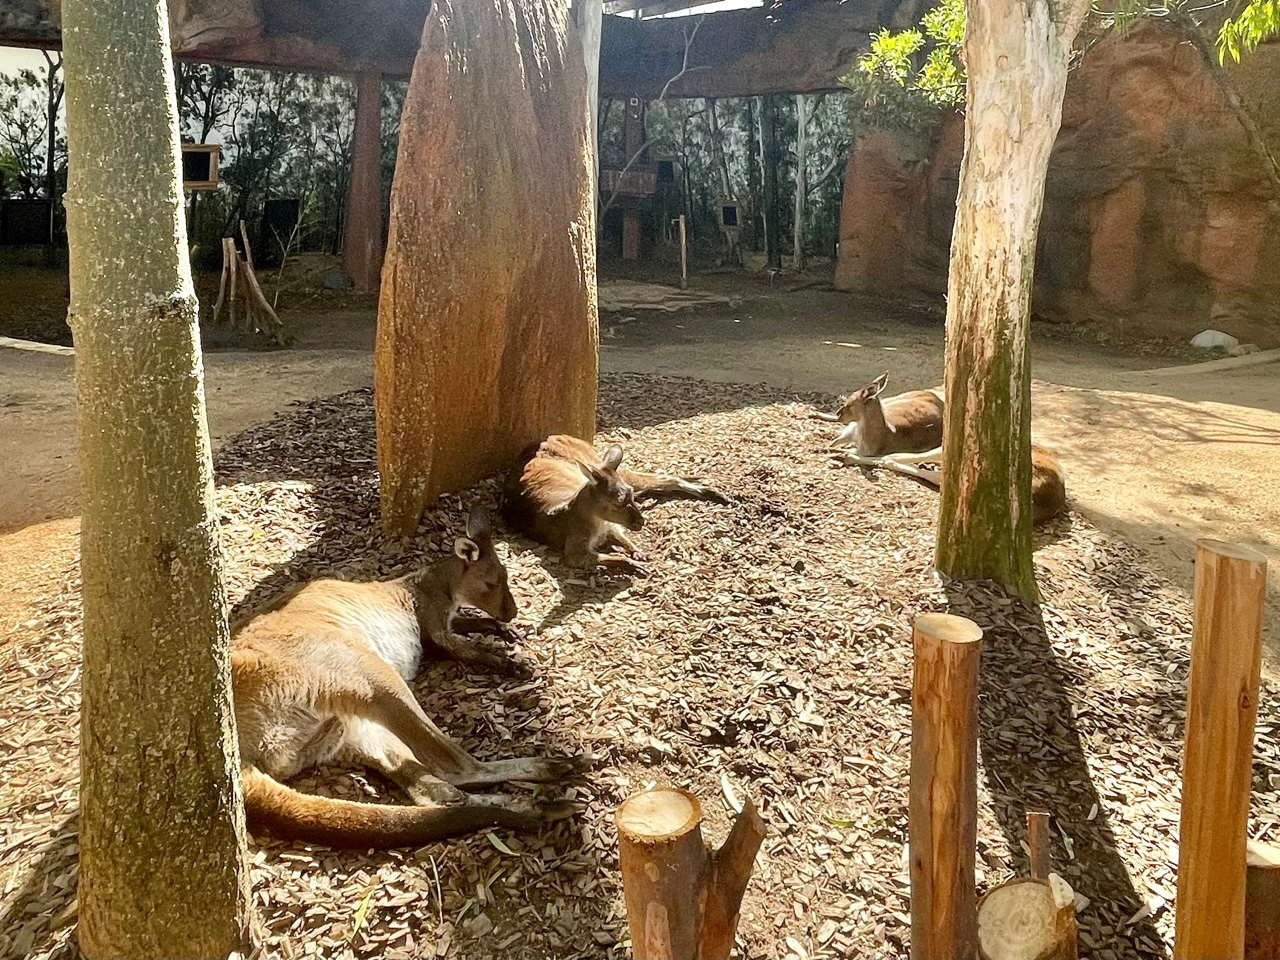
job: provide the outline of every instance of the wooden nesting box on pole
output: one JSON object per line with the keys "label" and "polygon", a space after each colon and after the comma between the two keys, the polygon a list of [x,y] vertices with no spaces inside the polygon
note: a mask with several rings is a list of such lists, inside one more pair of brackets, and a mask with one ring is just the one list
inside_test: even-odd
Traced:
{"label": "wooden nesting box on pole", "polygon": [[677,788],[659,788],[634,795],[625,801],[614,816],[619,836],[620,868],[635,960],[725,960],[734,943],[741,901],[767,827],[748,799],[720,850],[709,850],[701,834],[702,811],[695,795]]}
{"label": "wooden nesting box on pole", "polygon": [[1249,549],[1212,540],[1199,540],[1196,545],[1194,622],[1188,690],[1183,772],[1174,956],[1180,958],[1242,957],[1245,953],[1246,847],[1254,731],[1258,701],[1263,608],[1266,586],[1266,560]]}
{"label": "wooden nesting box on pole", "polygon": [[982,630],[968,619],[932,612],[915,618],[913,637],[915,659],[912,694],[912,738],[909,795],[909,829],[912,931],[911,954],[912,958],[972,958],[977,952],[975,875],[977,796],[978,680]]}

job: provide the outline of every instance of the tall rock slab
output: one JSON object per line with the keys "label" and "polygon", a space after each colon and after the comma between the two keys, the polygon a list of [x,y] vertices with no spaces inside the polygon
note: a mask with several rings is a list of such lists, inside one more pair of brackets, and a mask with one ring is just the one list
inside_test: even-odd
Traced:
{"label": "tall rock slab", "polygon": [[402,116],[375,347],[375,404],[383,522],[389,532],[405,535],[415,530],[424,506],[440,494],[459,489],[509,464],[525,445],[557,431],[588,438],[594,434],[598,351],[591,146],[582,54],[564,0],[439,0],[428,14]]}

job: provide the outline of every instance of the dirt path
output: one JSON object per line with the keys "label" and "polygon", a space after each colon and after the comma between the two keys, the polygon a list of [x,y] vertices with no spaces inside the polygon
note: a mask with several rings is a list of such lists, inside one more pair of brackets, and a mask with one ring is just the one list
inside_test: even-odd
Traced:
{"label": "dirt path", "polygon": [[[1148,370],[1184,361],[1181,357],[1141,356],[1121,348],[1072,342],[1038,329],[1033,344],[1035,434],[1061,452],[1075,505],[1101,527],[1120,532],[1149,553],[1164,573],[1189,590],[1194,539],[1208,535],[1249,544],[1271,559],[1270,645],[1280,653],[1280,495],[1271,479],[1280,463],[1280,366],[1162,379]],[[938,385],[942,378],[942,333],[936,318],[832,293],[749,291],[745,304],[669,314],[603,314],[601,362],[603,370],[659,373],[733,382],[764,382],[787,389],[841,392],[889,370],[891,391]],[[73,365],[69,358],[0,349],[0,633],[26,618],[43,569],[62,568],[54,559],[75,547],[76,483]],[[369,383],[371,372],[372,315],[366,312],[305,318],[299,348],[279,353],[209,353],[206,358],[209,415],[215,443],[297,401]]]}

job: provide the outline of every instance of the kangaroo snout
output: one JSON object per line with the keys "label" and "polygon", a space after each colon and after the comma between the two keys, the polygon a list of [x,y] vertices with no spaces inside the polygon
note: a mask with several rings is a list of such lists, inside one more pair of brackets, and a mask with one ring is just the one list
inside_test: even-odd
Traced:
{"label": "kangaroo snout", "polygon": [[643,528],[645,522],[642,512],[633,504],[628,506],[625,525],[628,530],[637,531]]}

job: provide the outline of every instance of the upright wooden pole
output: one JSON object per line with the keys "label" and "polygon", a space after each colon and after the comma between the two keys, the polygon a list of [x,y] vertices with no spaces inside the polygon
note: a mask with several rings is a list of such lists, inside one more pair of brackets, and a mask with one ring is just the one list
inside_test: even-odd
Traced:
{"label": "upright wooden pole", "polygon": [[1266,585],[1266,561],[1261,555],[1242,547],[1211,540],[1197,541],[1195,568],[1195,605],[1184,754],[1174,957],[1179,958],[1243,957],[1246,889],[1246,845],[1254,730],[1258,699],[1263,608]]}
{"label": "upright wooden pole", "polygon": [[1028,852],[1031,878],[1042,880],[1048,880],[1050,863],[1049,824],[1049,813],[1042,811],[1027,811],[1026,816]]}
{"label": "upright wooden pole", "polygon": [[381,105],[381,75],[377,72],[364,72],[358,75],[352,154],[352,169],[347,204],[343,249],[343,265],[357,292],[376,292],[379,288],[384,248],[382,212],[382,172],[380,115]]}
{"label": "upright wooden pole", "polygon": [[1250,841],[1247,846],[1246,908],[1244,957],[1248,960],[1280,960],[1280,847]]}
{"label": "upright wooden pole", "polygon": [[978,681],[982,630],[968,619],[933,612],[916,618],[913,633],[915,659],[912,696],[912,736],[909,796],[909,830],[912,927],[911,956],[917,960],[941,958],[973,958],[977,952],[975,873],[977,794]]}
{"label": "upright wooden pole", "polygon": [[725,960],[733,946],[740,906],[758,849],[765,835],[765,826],[749,799],[720,850],[710,851],[701,837],[701,808],[695,795],[676,788],[660,788],[631,796],[618,810],[615,817],[619,838],[620,868],[635,960]]}
{"label": "upright wooden pole", "polygon": [[679,237],[681,261],[681,289],[687,288],[687,225],[685,215],[682,213],[678,218]]}

